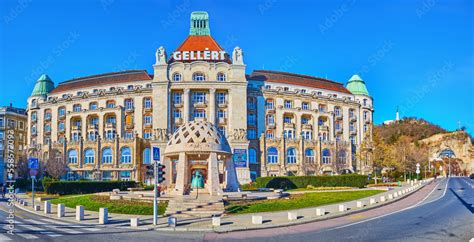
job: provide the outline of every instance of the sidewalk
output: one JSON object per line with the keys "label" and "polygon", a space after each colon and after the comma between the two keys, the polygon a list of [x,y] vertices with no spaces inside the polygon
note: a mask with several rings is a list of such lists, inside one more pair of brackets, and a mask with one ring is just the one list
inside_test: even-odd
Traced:
{"label": "sidewalk", "polygon": [[[65,207],[65,217],[57,218],[57,205],[51,204],[51,214],[44,214],[44,202],[39,202],[35,201],[35,205],[40,205],[41,211],[34,211],[29,197],[24,194],[17,194],[17,198],[28,201],[28,206],[23,206],[18,203],[14,204],[20,209],[43,216],[71,223],[75,223],[104,226],[125,227],[130,228],[130,218],[140,218],[140,226],[135,229],[142,230],[149,230],[153,229],[171,231],[191,231],[226,232],[253,229],[257,229],[277,227],[300,224],[344,216],[354,213],[371,209],[389,204],[404,198],[422,188],[427,182],[411,186],[407,184],[370,197],[338,204],[333,204],[316,207],[285,211],[258,213],[238,215],[225,215],[221,217],[221,226],[215,227],[212,226],[212,218],[200,218],[178,219],[178,227],[168,227],[168,217],[159,217],[159,222],[157,227],[152,225],[152,216],[142,215],[131,215],[115,214],[109,213],[109,223],[105,225],[99,225],[99,212],[84,210],[84,221],[75,221],[75,209]],[[252,216],[262,216],[263,224],[252,224]],[[296,213],[298,219],[294,220],[288,220],[288,212]],[[316,215],[316,208],[325,209],[325,215],[321,216]],[[355,205],[357,201],[361,201],[366,205],[360,208]],[[339,211],[339,205],[343,205],[348,209],[343,212]],[[396,192],[398,196],[388,200],[389,194],[392,195]],[[375,200],[376,204],[370,204],[371,199]],[[385,197],[384,203],[379,199],[383,196]],[[403,190],[404,194],[398,195]]]}

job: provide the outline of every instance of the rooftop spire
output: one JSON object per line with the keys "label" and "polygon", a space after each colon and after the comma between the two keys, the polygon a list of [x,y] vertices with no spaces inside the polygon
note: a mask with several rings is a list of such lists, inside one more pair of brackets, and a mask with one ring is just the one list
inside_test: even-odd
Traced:
{"label": "rooftop spire", "polygon": [[201,11],[191,12],[190,23],[190,34],[188,35],[199,36],[209,36],[210,34],[209,21],[209,16],[207,12]]}

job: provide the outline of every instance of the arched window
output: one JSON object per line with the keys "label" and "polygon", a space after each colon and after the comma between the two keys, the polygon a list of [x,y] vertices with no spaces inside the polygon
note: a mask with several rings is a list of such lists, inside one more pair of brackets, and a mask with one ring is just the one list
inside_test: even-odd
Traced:
{"label": "arched window", "polygon": [[267,153],[267,160],[268,160],[267,162],[271,164],[275,164],[278,163],[278,152],[277,148],[273,147],[269,147],[271,148],[268,148]]}
{"label": "arched window", "polygon": [[172,80],[176,82],[182,81],[182,75],[179,73],[174,73],[172,77]]}
{"label": "arched window", "polygon": [[102,150],[102,163],[105,164],[111,164],[112,162],[112,151],[111,149],[107,147]]}
{"label": "arched window", "polygon": [[94,152],[95,154],[94,150],[90,149],[86,149],[84,154],[85,154],[84,160],[84,164],[93,164],[94,162]]}
{"label": "arched window", "polygon": [[35,99],[34,98],[31,102],[31,104],[32,108],[36,108],[37,106],[37,100]]}
{"label": "arched window", "polygon": [[257,162],[257,151],[255,149],[251,148],[249,150],[249,163],[252,164],[256,164]]}
{"label": "arched window", "polygon": [[205,76],[204,74],[200,72],[197,72],[193,74],[192,79],[194,81],[205,81]]}
{"label": "arched window", "polygon": [[78,160],[77,150],[73,149],[68,152],[68,162],[72,164],[76,164]]}
{"label": "arched window", "polygon": [[151,152],[150,148],[145,148],[143,151],[143,164],[151,164]]}
{"label": "arched window", "polygon": [[314,150],[309,148],[305,150],[305,159],[307,163],[314,164],[315,158],[314,154]]}
{"label": "arched window", "polygon": [[322,152],[323,157],[322,158],[322,163],[325,164],[330,164],[331,162],[331,157],[330,150],[328,149],[324,149]]}
{"label": "arched window", "polygon": [[123,147],[121,150],[121,163],[131,163],[131,151],[129,147]]}
{"label": "arched window", "polygon": [[34,123],[37,119],[37,113],[36,112],[32,112],[31,117],[31,119]]}
{"label": "arched window", "polygon": [[290,164],[295,164],[296,162],[296,152],[295,148],[289,148],[287,151],[287,163]]}
{"label": "arched window", "polygon": [[226,81],[226,75],[223,73],[221,72],[217,74],[217,81]]}
{"label": "arched window", "polygon": [[95,110],[99,107],[98,106],[97,102],[91,102],[89,105],[89,109],[91,110]]}
{"label": "arched window", "polygon": [[73,111],[76,112],[80,112],[81,110],[81,105],[80,104],[77,104],[73,105]]}
{"label": "arched window", "polygon": [[268,124],[275,124],[275,122],[274,115],[268,115]]}

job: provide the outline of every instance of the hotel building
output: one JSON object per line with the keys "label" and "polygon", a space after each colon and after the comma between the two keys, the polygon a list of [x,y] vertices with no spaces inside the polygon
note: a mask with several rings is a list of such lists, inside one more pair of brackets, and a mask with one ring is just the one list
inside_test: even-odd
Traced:
{"label": "hotel building", "polygon": [[[192,130],[195,139],[190,139],[183,127],[193,128],[187,124],[192,121],[210,123],[224,138],[222,142],[228,142],[239,183],[247,183],[258,176],[336,174],[351,172],[365,173],[370,172],[368,164],[358,161],[356,154],[361,143],[370,134],[374,104],[360,76],[354,75],[346,85],[321,78],[275,71],[257,70],[247,75],[242,48],[236,47],[229,54],[211,36],[207,12],[192,12],[190,20],[190,34],[170,55],[163,46],[157,49],[152,73],[142,70],[133,70],[83,77],[61,82],[56,87],[47,75],[41,76],[28,100],[28,149],[30,156],[36,156],[43,160],[64,159],[69,164],[66,179],[134,180],[150,182],[151,147],[158,147],[163,153],[171,142],[176,146],[185,139],[189,144],[185,150],[192,155],[192,149],[200,150],[212,143],[200,136],[216,137],[216,134],[201,134]],[[198,168],[206,176],[206,167],[197,155],[184,166],[178,164],[178,158],[166,157],[168,183],[173,184],[180,171],[176,168],[187,169],[190,175]]]}

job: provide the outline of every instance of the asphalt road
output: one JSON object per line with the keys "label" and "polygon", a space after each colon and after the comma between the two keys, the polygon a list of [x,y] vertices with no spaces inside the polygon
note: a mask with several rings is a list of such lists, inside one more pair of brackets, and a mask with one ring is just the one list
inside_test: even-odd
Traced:
{"label": "asphalt road", "polygon": [[[468,241],[474,237],[474,181],[467,178],[450,178],[449,182],[445,179],[432,186],[434,189],[427,190],[423,200],[407,209],[400,211],[365,219],[358,218],[356,222],[347,222],[335,227],[322,229],[315,226],[314,230],[308,229],[298,231],[298,226],[290,227],[229,233],[225,234],[203,233],[194,233],[150,231],[140,231],[129,229],[125,227],[107,227],[103,228],[70,224],[62,224],[52,221],[47,221],[42,217],[27,213],[17,211],[17,219],[20,223],[16,225],[17,234],[13,236],[1,233],[0,241],[7,240],[19,241],[26,240],[25,236],[40,241],[189,241],[271,241],[389,241]],[[6,212],[2,211],[6,209],[6,202],[1,202],[0,207],[0,217],[3,229],[5,229]],[[354,218],[363,215],[354,214]],[[326,224],[331,223],[329,219]]]}

